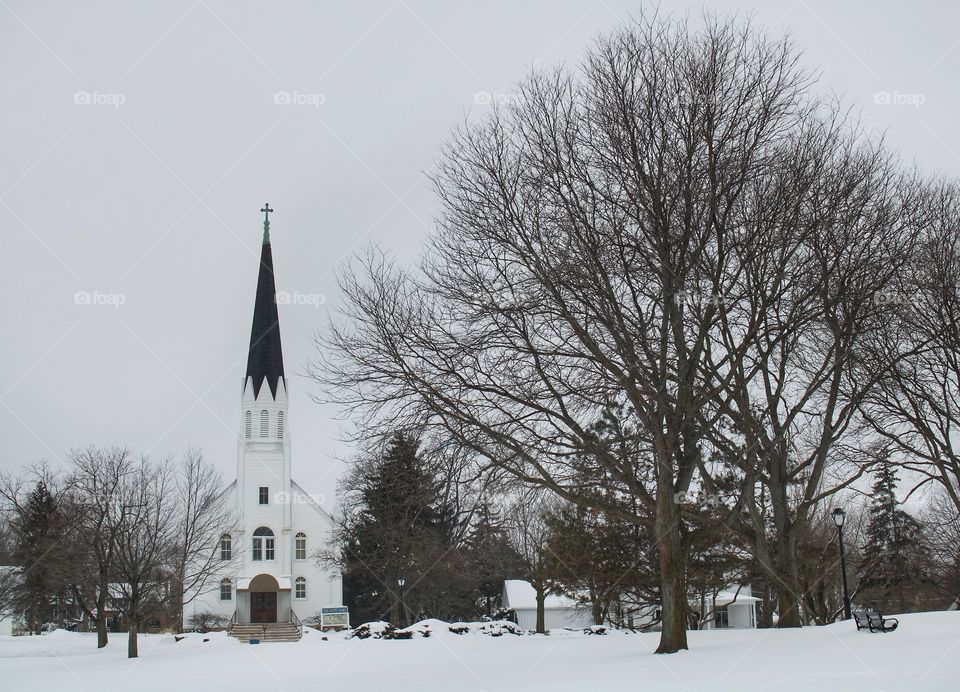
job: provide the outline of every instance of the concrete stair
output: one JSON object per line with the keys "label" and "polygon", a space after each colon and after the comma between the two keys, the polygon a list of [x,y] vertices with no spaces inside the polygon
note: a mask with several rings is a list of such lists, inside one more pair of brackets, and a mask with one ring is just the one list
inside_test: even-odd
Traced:
{"label": "concrete stair", "polygon": [[301,630],[297,625],[292,623],[265,623],[233,624],[229,630],[229,635],[247,643],[252,639],[256,639],[262,642],[295,642],[301,640]]}

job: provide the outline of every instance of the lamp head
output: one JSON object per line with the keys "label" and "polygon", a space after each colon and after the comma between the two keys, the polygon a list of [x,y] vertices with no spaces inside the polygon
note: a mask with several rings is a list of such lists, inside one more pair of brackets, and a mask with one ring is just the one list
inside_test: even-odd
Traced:
{"label": "lamp head", "polygon": [[843,509],[839,507],[833,510],[832,515],[834,522],[838,528],[842,528],[845,520],[845,513]]}
{"label": "lamp head", "polygon": [[402,588],[404,586],[405,582],[405,578],[401,576],[402,577],[398,577],[397,581],[399,586]]}

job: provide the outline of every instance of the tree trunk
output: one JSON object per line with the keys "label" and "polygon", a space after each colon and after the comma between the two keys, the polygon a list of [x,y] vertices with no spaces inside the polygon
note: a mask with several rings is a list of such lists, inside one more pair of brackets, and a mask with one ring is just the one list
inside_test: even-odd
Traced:
{"label": "tree trunk", "polygon": [[785,466],[786,450],[780,449],[770,463],[770,497],[772,508],[774,528],[776,535],[776,554],[775,558],[776,578],[775,586],[778,597],[779,620],[777,625],[779,628],[800,627],[801,623],[799,606],[800,598],[798,571],[796,561],[794,534],[797,524],[791,521],[789,514],[789,500],[787,494],[787,475]]}
{"label": "tree trunk", "polygon": [[598,626],[604,624],[604,609],[602,604],[598,601],[594,601],[592,605],[592,612],[593,624]]}
{"label": "tree trunk", "polygon": [[131,618],[128,625],[128,658],[134,658],[138,657],[138,644],[137,640],[138,626],[137,622]]}
{"label": "tree trunk", "polygon": [[545,634],[545,588],[543,584],[539,582],[535,582],[534,587],[536,591],[536,632],[540,634]]}
{"label": "tree trunk", "polygon": [[96,605],[96,623],[98,648],[103,648],[107,646],[108,642],[108,634],[106,608],[107,598],[108,593],[106,585],[102,585],[103,587],[98,594]]}
{"label": "tree trunk", "polygon": [[98,613],[96,620],[97,642],[97,648],[103,648],[107,646],[108,642],[107,618],[105,613]]}
{"label": "tree trunk", "polygon": [[656,519],[655,524],[660,562],[662,610],[662,625],[660,643],[655,653],[672,653],[688,648],[687,639],[687,599],[685,569],[685,558],[680,526],[680,505],[673,494],[661,487],[658,491],[656,502]]}
{"label": "tree trunk", "polygon": [[776,564],[778,573],[777,578],[777,587],[779,615],[777,626],[781,628],[802,627],[800,604],[801,594],[798,586],[799,578],[793,540],[789,529],[785,529],[778,534]]}

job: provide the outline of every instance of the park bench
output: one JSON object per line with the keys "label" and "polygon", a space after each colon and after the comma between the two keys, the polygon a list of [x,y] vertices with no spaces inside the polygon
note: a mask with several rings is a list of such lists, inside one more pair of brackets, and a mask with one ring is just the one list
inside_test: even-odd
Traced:
{"label": "park bench", "polygon": [[853,613],[858,632],[861,629],[867,628],[870,632],[890,632],[895,630],[899,624],[897,619],[882,616],[879,612],[871,611],[857,611]]}

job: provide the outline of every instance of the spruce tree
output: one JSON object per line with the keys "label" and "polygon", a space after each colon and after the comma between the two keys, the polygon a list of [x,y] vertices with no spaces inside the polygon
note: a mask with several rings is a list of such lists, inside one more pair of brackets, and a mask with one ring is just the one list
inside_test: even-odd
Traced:
{"label": "spruce tree", "polygon": [[29,495],[20,515],[14,557],[21,570],[17,601],[27,617],[27,624],[31,631],[37,631],[46,622],[56,615],[55,604],[61,590],[58,578],[56,547],[61,536],[58,505],[45,480],[39,480]]}
{"label": "spruce tree", "polygon": [[896,491],[899,480],[895,465],[885,457],[879,464],[875,473],[864,554],[864,562],[859,571],[859,584],[857,600],[861,605],[888,612],[908,612],[922,607],[924,592],[931,585],[928,573],[929,553],[921,526],[898,502]]}
{"label": "spruce tree", "polygon": [[522,569],[521,560],[510,543],[503,514],[485,498],[479,501],[475,510],[475,517],[465,542],[477,597],[477,610],[487,616],[491,616],[501,600],[504,580],[520,576]]}
{"label": "spruce tree", "polygon": [[[353,495],[354,510],[340,533],[343,553],[345,597],[356,622],[383,619],[407,622],[421,615],[443,617],[464,609],[457,581],[464,571],[458,561],[461,557],[454,541],[456,522],[454,511],[441,497],[440,486],[419,455],[417,440],[400,432],[391,439],[381,457],[370,460],[358,470]],[[405,613],[400,617],[398,577],[406,579],[404,598]]]}

